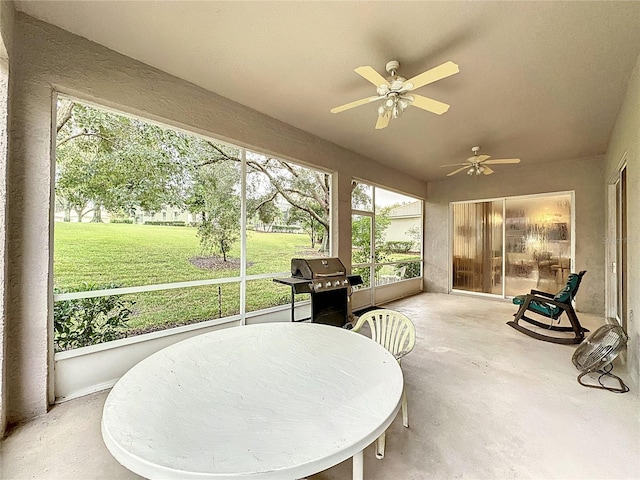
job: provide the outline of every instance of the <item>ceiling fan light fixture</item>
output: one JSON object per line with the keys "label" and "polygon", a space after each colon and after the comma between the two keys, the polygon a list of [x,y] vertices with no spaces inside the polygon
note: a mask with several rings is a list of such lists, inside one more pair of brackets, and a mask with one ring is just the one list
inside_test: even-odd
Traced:
{"label": "ceiling fan light fixture", "polygon": [[467,175],[473,176],[477,176],[481,175],[484,171],[485,169],[482,165],[474,164],[475,165],[471,165],[467,172]]}
{"label": "ceiling fan light fixture", "polygon": [[412,96],[406,96],[408,97],[403,97],[400,99],[403,109],[405,109],[411,104],[414,99],[414,97]]}
{"label": "ceiling fan light fixture", "polygon": [[[520,159],[518,158],[492,159],[490,155],[479,155],[478,152],[480,148],[479,146],[472,147],[473,156],[460,163],[441,165],[443,167],[460,167],[447,174],[448,177],[465,171],[467,175],[471,176],[488,175],[495,173],[493,169],[488,165],[501,164],[515,164],[520,163]],[[412,97],[406,97],[413,101]]]}
{"label": "ceiling fan light fixture", "polygon": [[370,66],[363,66],[356,68],[355,72],[376,87],[377,97],[371,97],[358,100],[330,109],[330,113],[339,113],[349,109],[375,101],[383,101],[382,105],[378,110],[379,117],[384,117],[385,121],[378,120],[375,129],[387,128],[389,118],[397,118],[411,105],[438,115],[444,114],[448,110],[449,105],[426,97],[405,95],[410,91],[450,76],[459,72],[458,65],[450,61],[440,65],[413,77],[409,80],[397,74],[400,63],[394,59],[386,64],[385,70],[390,75],[387,79]]}

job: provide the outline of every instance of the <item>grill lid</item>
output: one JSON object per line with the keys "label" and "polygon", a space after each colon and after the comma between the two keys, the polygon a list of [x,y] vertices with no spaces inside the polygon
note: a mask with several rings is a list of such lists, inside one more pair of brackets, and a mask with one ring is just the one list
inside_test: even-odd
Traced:
{"label": "grill lid", "polygon": [[295,258],[291,260],[291,272],[292,276],[305,279],[318,279],[330,277],[346,276],[346,269],[338,257],[327,257],[325,258],[319,258],[307,259]]}

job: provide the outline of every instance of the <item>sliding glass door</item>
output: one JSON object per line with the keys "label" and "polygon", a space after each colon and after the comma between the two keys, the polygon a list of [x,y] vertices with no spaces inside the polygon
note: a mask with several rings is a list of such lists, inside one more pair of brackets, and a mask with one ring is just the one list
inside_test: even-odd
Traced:
{"label": "sliding glass door", "polygon": [[555,293],[564,286],[572,266],[572,193],[566,193],[505,198],[486,201],[452,203],[452,229],[451,286],[453,290],[458,290],[504,296],[513,296],[529,292],[533,288]]}
{"label": "sliding glass door", "polygon": [[503,201],[490,201],[488,202],[453,204],[453,255],[452,260],[453,270],[452,285],[454,289],[502,295],[503,220]]}

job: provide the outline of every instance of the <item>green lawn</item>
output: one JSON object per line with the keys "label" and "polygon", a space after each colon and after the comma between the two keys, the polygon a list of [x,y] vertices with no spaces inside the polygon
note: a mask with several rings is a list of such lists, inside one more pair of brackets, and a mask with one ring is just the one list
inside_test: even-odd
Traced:
{"label": "green lawn", "polygon": [[[54,285],[63,289],[80,287],[83,282],[102,284],[114,282],[124,286],[134,286],[226,277],[239,275],[239,241],[229,255],[230,259],[237,260],[234,266],[220,270],[212,270],[196,267],[188,260],[195,257],[206,255],[200,247],[195,228],[189,227],[155,226],[122,224],[77,223],[56,222],[54,230]],[[289,270],[291,258],[297,254],[311,255],[309,238],[303,234],[269,233],[249,231],[247,240],[248,274],[270,273]]]}
{"label": "green lawn", "polygon": [[[196,228],[147,225],[56,222],[54,228],[54,284],[57,290],[85,290],[84,282],[99,288],[109,284],[127,287],[239,276],[239,241],[228,256],[230,263],[218,269],[201,268],[190,262],[195,257],[211,257],[201,250]],[[128,335],[237,314],[240,310],[239,283],[233,283],[130,294],[122,297],[134,302],[133,315],[128,323]],[[289,272],[291,257],[308,257],[321,254],[311,248],[309,238],[303,234],[249,232],[247,236],[247,274]],[[290,289],[267,279],[247,281],[247,312],[289,303]],[[396,261],[420,258],[414,254],[393,254],[389,260]],[[384,273],[393,273],[394,266],[384,266]]]}
{"label": "green lawn", "polygon": [[[84,281],[98,286],[114,283],[120,286],[135,286],[239,276],[239,244],[228,257],[234,262],[230,267],[214,270],[197,267],[190,262],[192,257],[207,256],[201,249],[195,228],[187,227],[155,226],[119,224],[70,223],[59,222],[55,223],[54,284],[58,290],[81,289]],[[239,284],[216,285],[132,294],[123,297],[135,302],[133,318],[129,322],[132,333],[227,316],[239,313]],[[271,273],[289,270],[292,256],[312,255],[307,235],[302,234],[266,233],[249,231],[247,240],[248,274]],[[290,300],[290,290],[268,279],[247,282],[247,310],[252,311],[286,303]]]}

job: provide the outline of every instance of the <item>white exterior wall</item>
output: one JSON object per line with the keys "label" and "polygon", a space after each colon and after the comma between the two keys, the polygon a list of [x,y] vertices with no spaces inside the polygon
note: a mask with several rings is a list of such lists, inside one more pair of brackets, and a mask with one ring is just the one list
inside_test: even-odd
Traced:
{"label": "white exterior wall", "polygon": [[350,266],[350,183],[353,176],[422,198],[426,195],[427,184],[257,112],[55,27],[18,13],[15,18],[15,68],[12,74],[15,84],[10,100],[12,128],[9,169],[8,220],[8,248],[5,254],[9,279],[6,331],[7,347],[6,403],[2,405],[9,422],[16,422],[44,413],[53,399],[52,362],[51,230],[53,211],[50,207],[52,191],[52,108],[55,91],[169,125],[253,148],[260,151],[333,171],[332,226],[332,252]]}
{"label": "white exterior wall", "polygon": [[[415,226],[419,226],[422,212],[422,206],[421,202],[414,202],[391,209],[389,217],[390,221],[389,227],[384,231],[384,241],[415,241],[412,237],[407,234],[408,230]],[[420,245],[414,245],[415,250]]]}

